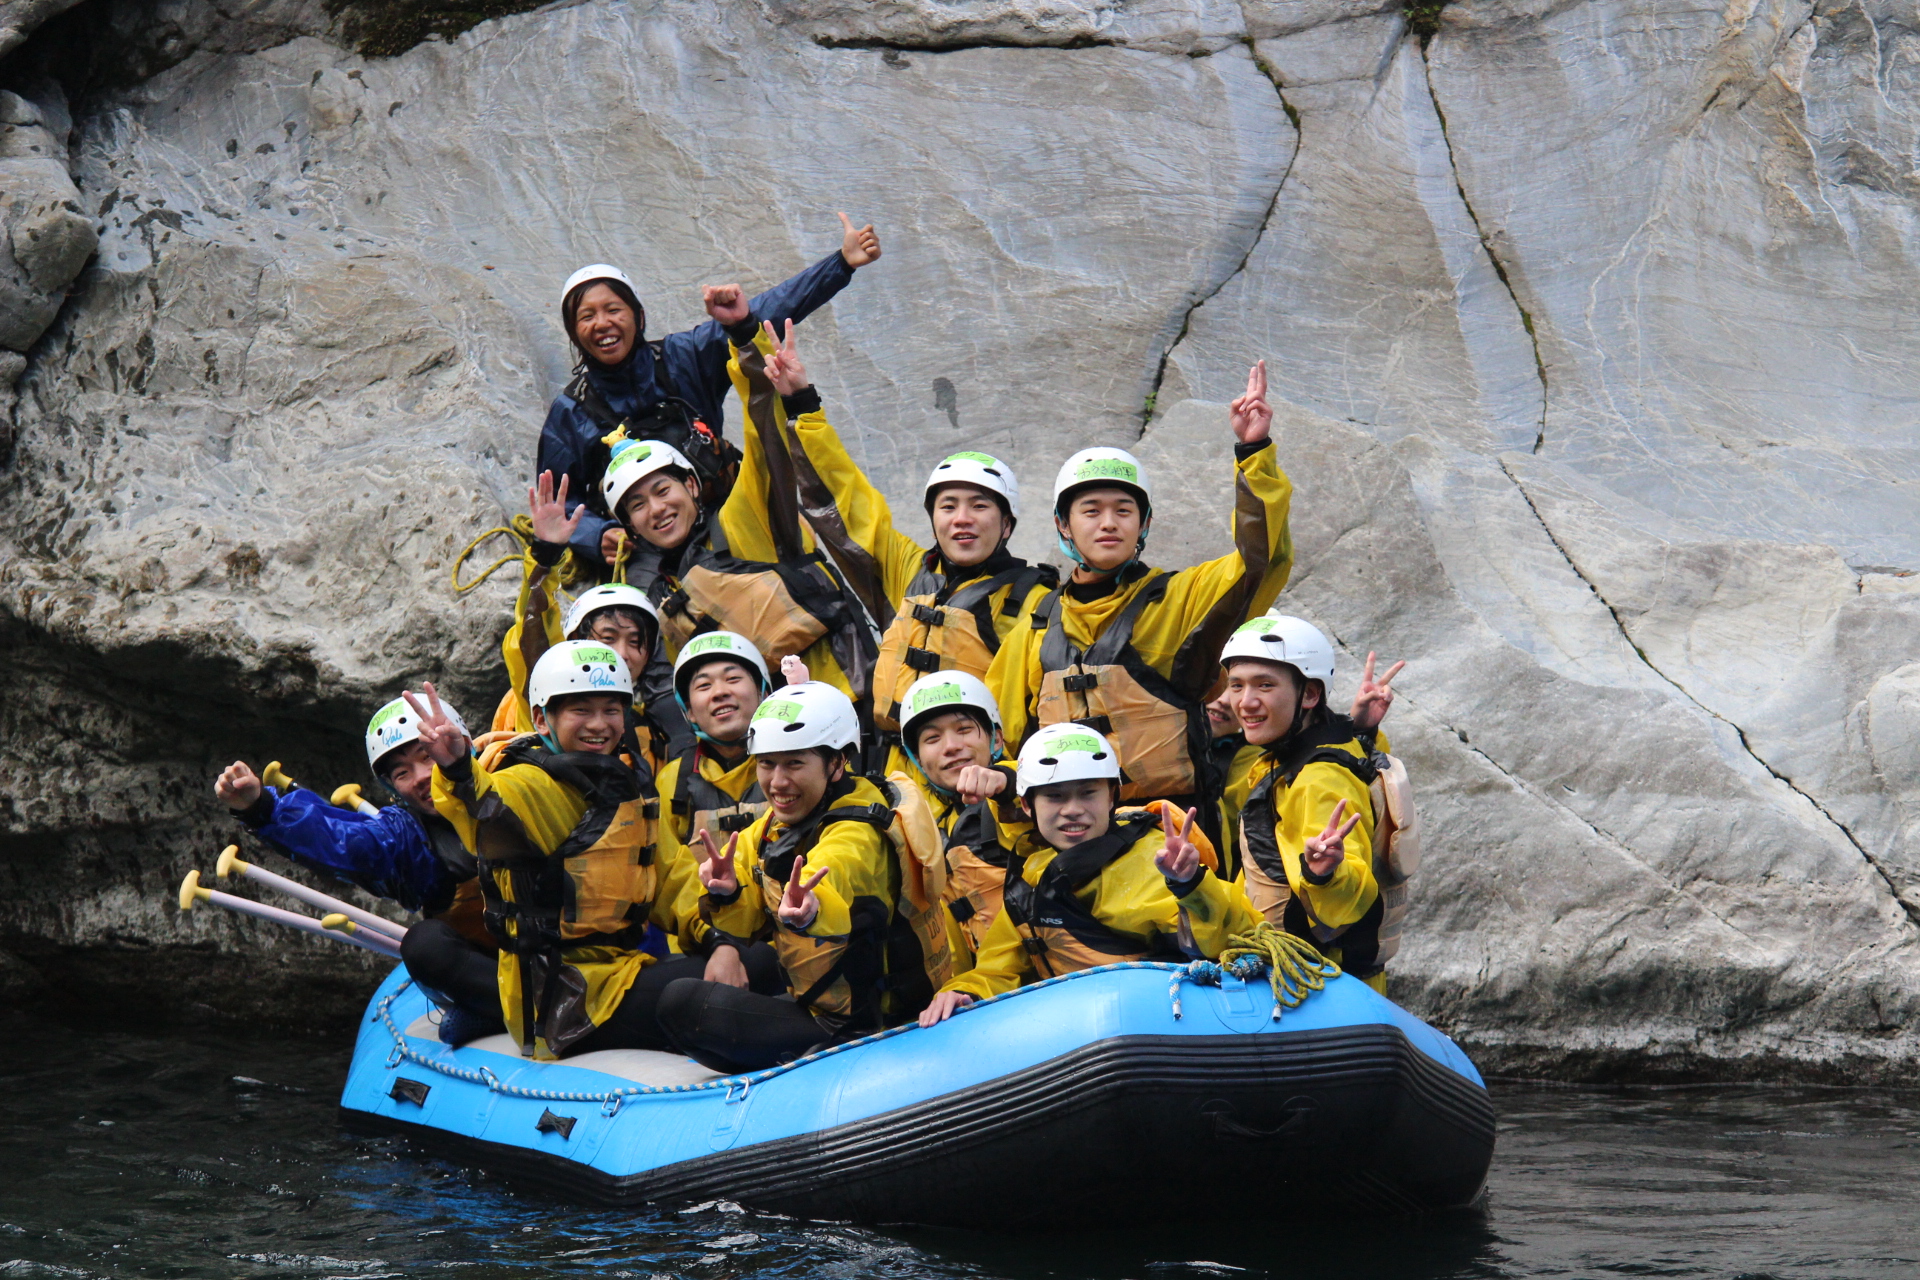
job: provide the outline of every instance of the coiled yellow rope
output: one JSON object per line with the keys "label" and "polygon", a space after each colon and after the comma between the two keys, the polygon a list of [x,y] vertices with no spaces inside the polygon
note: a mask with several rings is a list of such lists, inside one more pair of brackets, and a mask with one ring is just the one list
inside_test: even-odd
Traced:
{"label": "coiled yellow rope", "polygon": [[[451,586],[456,595],[463,595],[477,588],[502,566],[522,559],[534,541],[531,517],[527,513],[514,516],[509,525],[496,527],[486,530],[471,541],[454,561],[450,576]],[[464,584],[460,581],[461,569],[479,546],[491,538],[500,535],[511,537],[519,544],[516,550],[497,559],[476,577]]]}
{"label": "coiled yellow rope", "polygon": [[1196,960],[1177,970],[1170,987],[1174,1018],[1183,1016],[1178,990],[1182,981],[1191,981],[1199,985],[1218,986],[1226,974],[1248,982],[1264,973],[1268,977],[1275,999],[1273,1018],[1277,1021],[1286,1009],[1297,1007],[1312,994],[1324,989],[1327,980],[1340,974],[1340,967],[1325,957],[1307,941],[1280,930],[1263,920],[1248,932],[1231,936],[1218,961]]}

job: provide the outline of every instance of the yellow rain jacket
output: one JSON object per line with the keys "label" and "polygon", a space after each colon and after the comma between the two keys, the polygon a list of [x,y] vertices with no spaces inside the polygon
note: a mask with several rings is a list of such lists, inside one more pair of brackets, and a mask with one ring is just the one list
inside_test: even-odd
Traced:
{"label": "yellow rain jacket", "polygon": [[[1339,753],[1363,762],[1368,754],[1345,717],[1334,717],[1329,725],[1308,732],[1276,754],[1251,745],[1236,756],[1236,766],[1245,761],[1246,790],[1239,795],[1233,818],[1241,844],[1241,874],[1247,897],[1271,924],[1310,942],[1344,970],[1384,992],[1384,971],[1376,961],[1379,927],[1385,910],[1373,863],[1374,807],[1369,785],[1344,765],[1318,756]],[[1304,841],[1321,833],[1343,799],[1347,805],[1341,821],[1357,813],[1360,819],[1345,839],[1343,861],[1327,877],[1311,877],[1303,863]],[[1378,740],[1381,751],[1388,749],[1383,735]]]}
{"label": "yellow rain jacket", "polygon": [[[866,778],[850,777],[830,786],[822,803],[808,819],[792,827],[777,821],[769,809],[741,834],[733,864],[739,887],[729,898],[702,895],[700,910],[712,927],[739,939],[771,939],[779,957],[791,995],[821,1022],[828,1037],[864,1034],[883,1025],[887,937],[900,887],[898,863],[883,831],[893,816],[885,795]],[[819,902],[819,913],[803,931],[780,924],[776,912],[796,858],[805,854],[808,878],[824,866],[829,873],[813,890]]]}
{"label": "yellow rain jacket", "polygon": [[652,956],[636,950],[649,920],[672,937],[680,931],[674,905],[683,901],[695,868],[687,857],[663,860],[655,840],[655,799],[626,762],[617,757],[554,756],[531,737],[496,745],[484,762],[467,760],[433,775],[433,802],[480,862],[489,928],[502,947],[498,967],[503,1018],[526,1055],[551,1060],[606,1021]]}
{"label": "yellow rain jacket", "polygon": [[1008,885],[1007,904],[987,934],[972,970],[955,978],[944,987],[985,999],[1031,981],[1125,960],[1217,957],[1231,936],[1251,930],[1259,918],[1243,891],[1204,868],[1185,895],[1176,898],[1154,860],[1166,841],[1157,816],[1121,810],[1106,835],[1060,854],[1031,832],[1020,839],[1014,851],[1020,877]]}
{"label": "yellow rain jacket", "polygon": [[[1220,676],[1219,651],[1234,627],[1269,608],[1289,577],[1293,557],[1288,524],[1291,488],[1268,441],[1236,460],[1235,551],[1197,566],[1171,574],[1136,563],[1116,574],[1104,594],[1083,601],[1070,583],[1034,609],[1030,626],[1008,634],[985,679],[1000,705],[1009,748],[1016,748],[1037,725],[1072,720],[1087,724],[1112,739],[1127,777],[1121,799],[1180,798],[1190,804],[1211,787],[1195,786],[1212,737],[1203,705]],[[1054,616],[1068,646],[1086,656],[1112,625],[1132,612],[1131,644],[1095,677],[1076,676],[1067,665],[1050,672],[1042,657]]]}
{"label": "yellow rain jacket", "polygon": [[[875,670],[873,693],[875,723],[883,732],[898,733],[899,703],[914,680],[934,670],[962,670],[983,680],[1005,636],[1028,622],[1032,609],[1058,581],[1052,566],[1030,565],[1001,551],[979,565],[950,575],[943,573],[941,556],[895,528],[888,502],[852,458],[823,411],[804,412],[790,423],[797,464],[811,467],[828,492],[851,540],[872,557],[892,620],[877,619],[884,630]],[[886,767],[891,771],[909,768],[907,757],[896,747]]]}
{"label": "yellow rain jacket", "polygon": [[[716,843],[723,848],[731,832],[744,829],[767,808],[759,789],[753,756],[745,755],[733,767],[698,746],[669,761],[658,774],[657,788],[662,806],[658,837],[663,859],[688,858],[697,869],[703,851],[696,843],[695,832],[703,828],[713,831]],[[683,952],[703,951],[709,928],[697,913],[701,889],[697,874],[688,883],[688,897],[681,909],[683,933],[676,943]]]}

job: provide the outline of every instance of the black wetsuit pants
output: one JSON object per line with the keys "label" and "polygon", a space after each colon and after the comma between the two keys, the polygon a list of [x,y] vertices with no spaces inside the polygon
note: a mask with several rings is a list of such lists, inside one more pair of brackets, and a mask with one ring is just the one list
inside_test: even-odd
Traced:
{"label": "black wetsuit pants", "polygon": [[658,1001],[657,1014],[662,1031],[674,1048],[711,1069],[730,1074],[758,1070],[789,1061],[832,1039],[831,1033],[790,997],[768,995],[701,980],[678,980],[667,987]]}
{"label": "black wetsuit pants", "polygon": [[[464,938],[443,922],[428,919],[410,928],[402,944],[402,959],[417,982],[447,996],[469,1014],[499,1020],[500,1002],[496,953]],[[645,966],[611,1016],[591,1033],[568,1048],[565,1056],[606,1049],[670,1049],[655,1013],[663,991],[676,980],[699,979],[706,965],[699,957],[673,956]]]}

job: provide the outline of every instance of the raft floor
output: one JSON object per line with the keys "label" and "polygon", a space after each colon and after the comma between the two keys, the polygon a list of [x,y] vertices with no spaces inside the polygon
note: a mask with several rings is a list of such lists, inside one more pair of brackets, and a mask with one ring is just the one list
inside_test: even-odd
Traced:
{"label": "raft floor", "polygon": [[[672,1086],[692,1084],[717,1078],[721,1075],[679,1054],[641,1050],[608,1050],[580,1054],[564,1059],[566,1066],[598,1072],[648,1086]],[[489,1052],[516,1059],[520,1058],[519,1047],[504,1033],[479,1038],[461,1047]],[[438,1027],[429,1016],[424,1014],[406,1028],[405,1035],[438,1044]]]}

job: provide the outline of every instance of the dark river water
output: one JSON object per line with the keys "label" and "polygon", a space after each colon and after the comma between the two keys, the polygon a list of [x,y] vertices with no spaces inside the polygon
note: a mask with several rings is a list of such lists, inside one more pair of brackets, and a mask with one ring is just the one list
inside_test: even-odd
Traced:
{"label": "dark river water", "polygon": [[[1316,1280],[1466,1277],[1616,1277],[1831,1278],[1920,1276],[1920,1093],[1784,1088],[1588,1090],[1495,1084],[1500,1131],[1486,1216],[1441,1222],[1267,1226],[1265,1206],[1249,1203],[1244,1227],[1010,1239],[813,1226],[717,1206],[661,1214],[583,1209],[514,1190],[484,1175],[411,1153],[402,1142],[345,1135],[335,1117],[347,1046],[191,1035],[94,1034],[16,1025],[11,1066],[0,1074],[0,1276],[355,1277],[446,1275],[459,1280],[538,1276],[732,1277],[1312,1277]],[[1229,1189],[1168,1187],[1170,1203]],[[1007,1170],[1010,1193],[1043,1170]]]}

